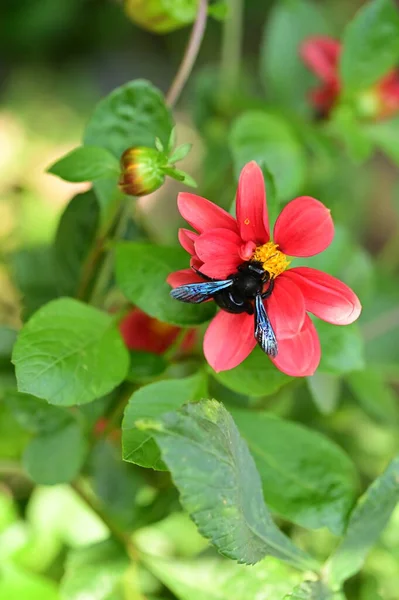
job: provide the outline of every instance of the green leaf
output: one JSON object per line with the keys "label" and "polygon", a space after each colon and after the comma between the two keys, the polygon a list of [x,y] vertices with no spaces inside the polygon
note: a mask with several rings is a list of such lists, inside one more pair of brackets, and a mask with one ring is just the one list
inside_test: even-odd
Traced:
{"label": "green leaf", "polygon": [[220,0],[212,4],[208,8],[208,15],[219,21],[223,21],[229,17],[229,8],[228,4],[224,0]]}
{"label": "green leaf", "polygon": [[365,369],[364,344],[358,325],[354,324],[346,326],[335,326],[319,320],[318,319],[315,323],[320,338],[322,351],[321,359],[318,371],[323,373],[336,374],[343,374],[354,371]]}
{"label": "green leaf", "polygon": [[179,161],[180,161],[186,157],[190,151],[192,147],[192,143],[187,143],[182,145],[175,149],[170,157],[169,156],[168,163],[173,164]]}
{"label": "green leaf", "polygon": [[19,391],[28,393],[44,399],[53,404],[67,406],[89,402],[108,393],[124,380],[128,369],[129,356],[118,330],[110,316],[94,308],[69,298],[62,298],[51,302],[39,310],[21,330],[13,352],[13,361],[15,365]]}
{"label": "green leaf", "polygon": [[158,246],[146,243],[119,243],[116,250],[116,277],[117,283],[127,299],[151,316],[164,322],[182,326],[191,326],[203,323],[211,318],[215,312],[214,303],[207,303],[197,306],[182,303],[170,297],[171,287],[167,284],[166,279],[169,274],[180,269],[188,268],[189,264],[188,255],[179,248]]}
{"label": "green leaf", "polygon": [[287,562],[300,569],[316,568],[317,564],[312,558],[293,544],[275,525],[264,503],[260,479],[253,460],[230,415],[222,405],[215,401],[203,401],[198,404],[189,404],[177,412],[167,414],[157,421],[141,422],[141,427],[152,432],[161,450],[162,458],[171,471],[173,479],[180,493],[181,504],[195,522],[200,532],[216,546],[220,553],[241,563],[254,564],[269,554]]}
{"label": "green leaf", "polygon": [[259,348],[255,348],[248,358],[239,365],[233,369],[216,373],[209,367],[213,376],[225,386],[234,391],[246,395],[257,397],[271,395],[294,379],[278,370],[263,352]]}
{"label": "green leaf", "polygon": [[140,381],[145,381],[151,378],[161,375],[166,369],[168,365],[167,361],[162,355],[154,354],[150,352],[129,350],[130,358],[130,366],[127,378],[128,380],[133,382]]}
{"label": "green leaf", "polygon": [[70,600],[82,600],[86,598],[92,600],[118,600],[122,597],[122,579],[129,566],[129,561],[121,546],[110,540],[90,546],[76,549],[69,553],[66,564],[66,570],[62,580],[60,590],[63,598]]}
{"label": "green leaf", "polygon": [[11,366],[11,356],[13,347],[17,337],[17,331],[8,326],[0,325],[0,368]]}
{"label": "green leaf", "polygon": [[143,419],[149,419],[161,417],[164,413],[178,409],[185,403],[198,399],[203,381],[203,374],[198,374],[189,378],[163,381],[153,383],[141,388],[132,395],[126,407],[122,424],[122,437],[123,459],[145,467],[160,470],[165,470],[165,466],[161,459],[159,449],[154,440],[150,431],[142,431],[136,427],[136,421]]}
{"label": "green leaf", "polygon": [[198,187],[196,182],[190,175],[183,171],[174,167],[165,167],[163,170],[165,174],[186,185],[194,188]]}
{"label": "green leaf", "polygon": [[315,404],[321,413],[327,415],[333,413],[336,409],[339,403],[341,387],[341,381],[339,377],[328,373],[317,372],[312,376],[306,378],[310,393]]}
{"label": "green leaf", "polygon": [[335,593],[331,590],[321,581],[306,581],[296,587],[291,593],[286,596],[284,600],[344,600],[344,596],[339,592]]}
{"label": "green leaf", "polygon": [[11,278],[21,293],[22,297],[23,311],[23,316],[24,320],[28,318],[39,308],[44,304],[59,296],[57,285],[57,280],[59,276],[55,263],[52,247],[42,247],[26,248],[18,251],[10,256]]}
{"label": "green leaf", "polygon": [[374,145],[364,126],[357,118],[351,106],[345,104],[341,104],[335,108],[332,113],[330,121],[327,127],[337,137],[341,139],[345,146],[350,159],[360,163],[366,161],[371,155],[374,149]]}
{"label": "green leaf", "polygon": [[88,255],[95,239],[99,224],[99,204],[94,193],[91,191],[76,195],[68,204],[60,219],[54,243],[54,254],[57,267],[56,271],[58,286],[60,293],[74,296],[77,292],[79,283],[82,273],[84,262]]}
{"label": "green leaf", "polygon": [[104,178],[112,178],[119,174],[120,168],[118,160],[107,149],[100,147],[87,145],[76,148],[64,156],[48,168],[49,173],[57,176],[66,181],[73,182],[80,182],[93,181]]}
{"label": "green leaf", "polygon": [[357,478],[354,466],[350,459],[337,445],[321,434],[297,424],[277,418],[266,412],[232,409],[231,413],[240,432],[246,441],[257,466],[262,481],[264,497],[271,509],[286,518],[304,527],[316,529],[327,526],[334,534],[341,534],[344,530],[348,514],[353,505],[357,489]]}
{"label": "green leaf", "polygon": [[27,394],[20,393],[16,390],[8,391],[5,397],[5,401],[11,412],[18,423],[26,430],[32,433],[45,433],[52,432],[74,421],[72,416],[65,408],[53,406],[41,399]]}
{"label": "green leaf", "polygon": [[399,59],[399,13],[392,0],[373,0],[364,5],[349,24],[344,32],[340,69],[345,91],[350,92],[366,88],[374,83],[396,65]]}
{"label": "green leaf", "polygon": [[304,182],[306,174],[306,161],[303,149],[289,125],[281,116],[263,111],[248,111],[242,115],[233,123],[229,140],[230,147],[233,155],[236,177],[244,165],[251,160],[264,164],[273,176],[279,193],[284,200],[289,199],[298,194]]}
{"label": "green leaf", "polygon": [[172,118],[169,110],[166,106],[161,92],[145,80],[136,80],[117,88],[106,97],[98,103],[85,130],[84,141],[85,145],[99,146],[108,150],[118,159],[127,148],[140,146],[155,147],[155,140],[157,136],[166,147],[173,125]]}
{"label": "green leaf", "polygon": [[329,560],[326,566],[326,572],[332,584],[339,586],[347,579],[352,576],[360,570],[369,551],[373,547],[386,525],[396,505],[399,501],[399,456],[396,456],[388,466],[385,472],[376,479],[360,499],[352,512],[345,536]]}
{"label": "green leaf", "polygon": [[303,112],[310,108],[307,96],[313,77],[302,61],[300,55],[300,45],[307,38],[313,35],[325,35],[329,33],[327,24],[316,3],[305,0],[295,0],[291,2],[275,2],[267,20],[261,50],[260,74],[266,93],[272,98],[274,102],[296,112]]}
{"label": "green leaf", "polygon": [[384,424],[394,426],[398,424],[399,420],[399,415],[396,396],[390,386],[384,380],[382,374],[372,367],[368,366],[366,370],[351,373],[346,377],[346,381],[355,397],[363,408],[371,417]]}
{"label": "green leaf", "polygon": [[376,143],[383,152],[397,165],[399,165],[399,118],[395,118],[368,125],[365,129],[365,131],[371,140]]}
{"label": "green leaf", "polygon": [[301,575],[286,565],[270,557],[250,568],[230,562],[213,559],[196,559],[195,561],[169,560],[157,557],[149,557],[143,554],[143,561],[150,571],[181,600],[251,600],[256,598],[260,600],[281,600],[282,596],[294,585],[299,581]]}
{"label": "green leaf", "polygon": [[24,453],[22,461],[25,469],[28,474],[36,483],[44,485],[51,485],[70,482],[76,477],[82,467],[86,456],[87,448],[87,443],[80,427],[77,422],[72,422],[59,429],[43,433],[34,438],[27,447]]}
{"label": "green leaf", "polygon": [[54,581],[33,573],[29,573],[12,564],[6,563],[0,567],[0,598],[7,600],[59,600],[57,588]]}

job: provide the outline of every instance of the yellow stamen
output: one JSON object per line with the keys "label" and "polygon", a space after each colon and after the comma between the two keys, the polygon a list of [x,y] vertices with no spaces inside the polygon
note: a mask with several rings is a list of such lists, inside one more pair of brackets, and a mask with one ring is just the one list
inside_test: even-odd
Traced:
{"label": "yellow stamen", "polygon": [[270,241],[265,244],[256,248],[250,261],[256,261],[262,263],[263,268],[270,274],[271,278],[275,278],[287,269],[290,263],[285,254],[278,250],[278,245],[271,241]]}

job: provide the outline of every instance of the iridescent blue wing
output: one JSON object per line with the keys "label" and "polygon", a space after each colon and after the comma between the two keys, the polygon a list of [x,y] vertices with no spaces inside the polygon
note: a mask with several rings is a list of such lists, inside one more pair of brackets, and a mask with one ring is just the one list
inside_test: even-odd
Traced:
{"label": "iridescent blue wing", "polygon": [[216,293],[231,286],[234,282],[230,279],[228,280],[214,281],[194,283],[180,286],[172,290],[169,294],[175,299],[183,302],[192,303],[201,303],[211,298]]}
{"label": "iridescent blue wing", "polygon": [[268,355],[272,357],[276,357],[278,352],[278,347],[276,337],[267,314],[260,294],[257,294],[255,300],[255,337],[262,350]]}

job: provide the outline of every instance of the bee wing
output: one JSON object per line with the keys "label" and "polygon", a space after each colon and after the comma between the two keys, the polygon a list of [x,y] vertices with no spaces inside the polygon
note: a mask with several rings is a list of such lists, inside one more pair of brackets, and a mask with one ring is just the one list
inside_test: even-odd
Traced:
{"label": "bee wing", "polygon": [[172,290],[169,294],[175,299],[183,302],[192,303],[201,303],[211,298],[216,293],[231,286],[234,282],[231,279],[227,280],[194,283],[180,286]]}
{"label": "bee wing", "polygon": [[272,357],[276,357],[278,352],[278,347],[276,337],[266,311],[260,294],[257,294],[255,300],[255,337],[262,350],[268,355]]}

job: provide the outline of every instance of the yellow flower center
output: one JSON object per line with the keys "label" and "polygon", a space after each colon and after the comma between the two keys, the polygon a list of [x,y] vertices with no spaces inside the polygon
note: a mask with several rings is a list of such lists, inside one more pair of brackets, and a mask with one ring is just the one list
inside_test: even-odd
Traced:
{"label": "yellow flower center", "polygon": [[265,271],[269,273],[271,278],[273,279],[279,275],[287,269],[290,263],[285,254],[278,250],[278,245],[271,241],[270,241],[265,244],[256,248],[250,261],[256,261],[261,263]]}

